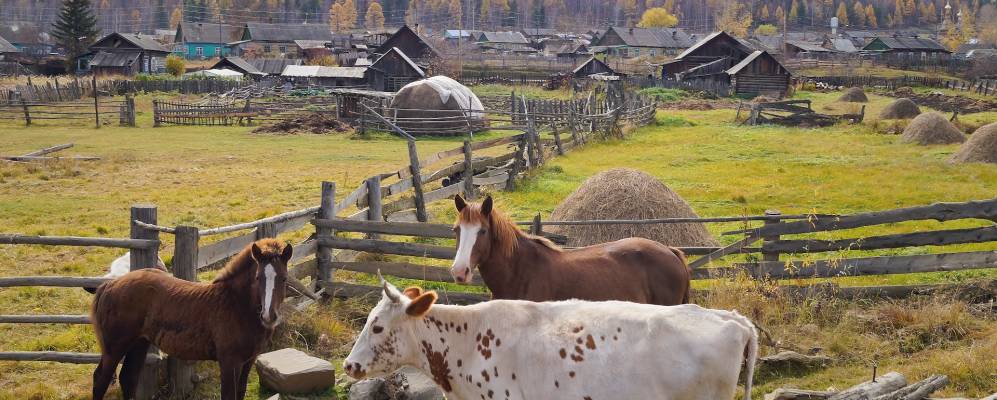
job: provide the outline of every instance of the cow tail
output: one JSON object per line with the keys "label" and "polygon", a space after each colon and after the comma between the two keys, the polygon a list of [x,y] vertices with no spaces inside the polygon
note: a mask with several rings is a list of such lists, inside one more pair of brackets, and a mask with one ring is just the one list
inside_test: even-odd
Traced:
{"label": "cow tail", "polygon": [[[677,248],[669,246],[669,248],[679,259],[685,268],[687,272],[691,281],[692,272],[688,265],[684,252]],[[682,304],[691,304],[691,285],[687,285],[682,300]]]}
{"label": "cow tail", "polygon": [[759,350],[758,337],[758,333],[753,324],[750,321],[748,322],[750,329],[749,339],[745,349],[745,362],[746,366],[745,389],[744,400],[751,400],[751,395],[754,370]]}

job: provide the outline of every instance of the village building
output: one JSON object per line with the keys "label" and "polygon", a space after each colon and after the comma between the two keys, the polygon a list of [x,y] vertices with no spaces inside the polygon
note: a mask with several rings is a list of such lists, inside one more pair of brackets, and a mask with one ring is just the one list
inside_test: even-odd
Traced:
{"label": "village building", "polygon": [[256,79],[267,76],[280,75],[288,65],[302,65],[304,60],[298,59],[289,59],[285,58],[275,59],[264,58],[244,59],[240,57],[230,56],[222,59],[213,65],[210,69],[227,69],[238,72]]}
{"label": "village building", "polygon": [[386,54],[394,48],[396,48],[423,67],[428,67],[432,59],[437,59],[441,57],[440,53],[417,33],[405,24],[390,37],[378,46],[372,53],[379,55]]}
{"label": "village building", "polygon": [[88,70],[97,75],[109,75],[113,74],[126,75],[133,75],[141,73],[162,73],[166,71],[165,64],[165,58],[171,52],[168,48],[156,41],[154,36],[128,33],[111,33],[89,47],[89,52],[81,58],[79,69]]}
{"label": "village building", "polygon": [[16,54],[20,52],[20,50],[8,41],[2,37],[0,37],[0,61],[5,61],[8,55]]}
{"label": "village building", "polygon": [[302,65],[288,65],[282,73],[281,76],[287,80],[295,83],[328,87],[351,87],[353,88],[365,86],[364,74],[366,69],[365,67],[334,67]]}
{"label": "village building", "polygon": [[[667,79],[674,79],[675,75],[701,65],[715,62],[722,59],[727,59],[731,61],[740,61],[756,50],[747,42],[732,36],[723,31],[719,31],[707,36],[684,51],[673,59],[662,64],[662,78]],[[735,62],[730,62],[728,66],[733,66]]]}
{"label": "village building", "polygon": [[882,60],[892,64],[917,65],[937,65],[948,62],[952,53],[941,44],[933,39],[918,37],[896,37],[877,37],[863,47],[864,51],[878,54]]}
{"label": "village building", "polygon": [[604,62],[594,57],[590,57],[590,58],[571,71],[574,78],[585,78],[593,75],[614,76],[619,76],[619,74]]}
{"label": "village building", "polygon": [[788,58],[824,59],[829,58],[834,52],[833,50],[823,47],[822,43],[814,42],[787,40],[784,48],[781,54]]}
{"label": "village building", "polygon": [[476,42],[481,50],[494,50],[500,52],[520,52],[529,53],[537,51],[530,46],[530,42],[522,33],[513,31],[506,31],[502,32],[481,32],[477,37]]}
{"label": "village building", "polygon": [[671,61],[662,66],[663,78],[695,83],[701,87],[728,87],[732,95],[743,97],[754,97],[759,95],[786,96],[791,80],[791,73],[773,56],[766,51],[754,49],[747,43],[721,31],[708,36],[688,49]]}
{"label": "village building", "polygon": [[653,57],[677,54],[693,44],[691,36],[680,28],[637,28],[611,27],[592,42],[592,46],[604,47],[609,54],[631,58],[645,56]]}
{"label": "village building", "polygon": [[197,22],[182,22],[178,24],[174,39],[174,53],[182,56],[187,59],[200,59],[229,56],[231,50],[228,44],[240,40],[243,34],[244,27],[235,25]]}
{"label": "village building", "polygon": [[377,91],[392,92],[397,91],[409,83],[426,78],[426,74],[423,69],[398,48],[392,48],[367,67],[365,73],[366,84],[372,89]]}
{"label": "village building", "polygon": [[14,24],[0,24],[0,37],[4,38],[17,49],[21,56],[47,56],[56,52],[57,48],[53,37],[42,28],[37,25],[28,23],[16,23]]}
{"label": "village building", "polygon": [[250,55],[258,57],[283,58],[303,58],[303,52],[296,41],[315,41],[330,42],[334,36],[327,26],[320,24],[278,24],[251,22],[245,24],[242,36],[239,41],[232,43],[234,55],[250,57]]}

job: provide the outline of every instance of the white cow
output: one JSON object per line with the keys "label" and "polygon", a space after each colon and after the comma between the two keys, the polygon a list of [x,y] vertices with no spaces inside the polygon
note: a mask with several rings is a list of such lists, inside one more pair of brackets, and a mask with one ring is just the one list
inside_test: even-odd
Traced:
{"label": "white cow", "polygon": [[746,399],[750,399],[751,383],[758,349],[756,328],[747,318],[735,312],[707,309],[695,305],[661,306],[612,301],[604,302],[567,301],[538,303],[513,300],[496,300],[469,306],[434,305],[437,295],[414,287],[401,292],[383,280],[383,297],[371,313],[344,366],[346,373],[355,378],[384,375],[404,365],[414,366],[433,378],[451,400],[560,399],[595,400],[625,399],[716,400],[734,398],[742,362],[747,362]]}
{"label": "white cow", "polygon": [[[126,252],[125,254],[116,259],[110,264],[108,273],[102,276],[102,278],[106,278],[115,279],[129,272],[130,272],[130,252]],[[165,262],[157,256],[157,264],[154,268],[166,271]],[[95,293],[96,288],[83,288],[88,292]]]}

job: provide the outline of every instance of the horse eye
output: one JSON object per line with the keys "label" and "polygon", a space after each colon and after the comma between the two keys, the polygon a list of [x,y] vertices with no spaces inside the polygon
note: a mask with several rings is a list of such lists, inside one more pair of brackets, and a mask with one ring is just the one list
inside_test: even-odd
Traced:
{"label": "horse eye", "polygon": [[478,231],[478,235],[483,235],[487,232],[483,229],[481,229]]}
{"label": "horse eye", "polygon": [[372,325],[372,331],[374,334],[378,334],[382,332],[383,331],[383,327],[374,325],[373,327]]}

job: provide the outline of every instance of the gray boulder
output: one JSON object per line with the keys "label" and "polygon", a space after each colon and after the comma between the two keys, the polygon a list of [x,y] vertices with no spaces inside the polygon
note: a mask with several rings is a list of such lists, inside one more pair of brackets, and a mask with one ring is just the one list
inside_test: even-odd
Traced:
{"label": "gray boulder", "polygon": [[443,392],[434,381],[417,369],[410,367],[403,367],[386,378],[375,378],[367,379],[354,383],[350,389],[349,400],[438,400],[446,398]]}
{"label": "gray boulder", "polygon": [[335,370],[331,363],[325,360],[311,356],[296,349],[288,348],[262,354],[257,358],[256,369],[259,376],[261,385],[277,393],[304,394],[324,390],[335,384]]}

